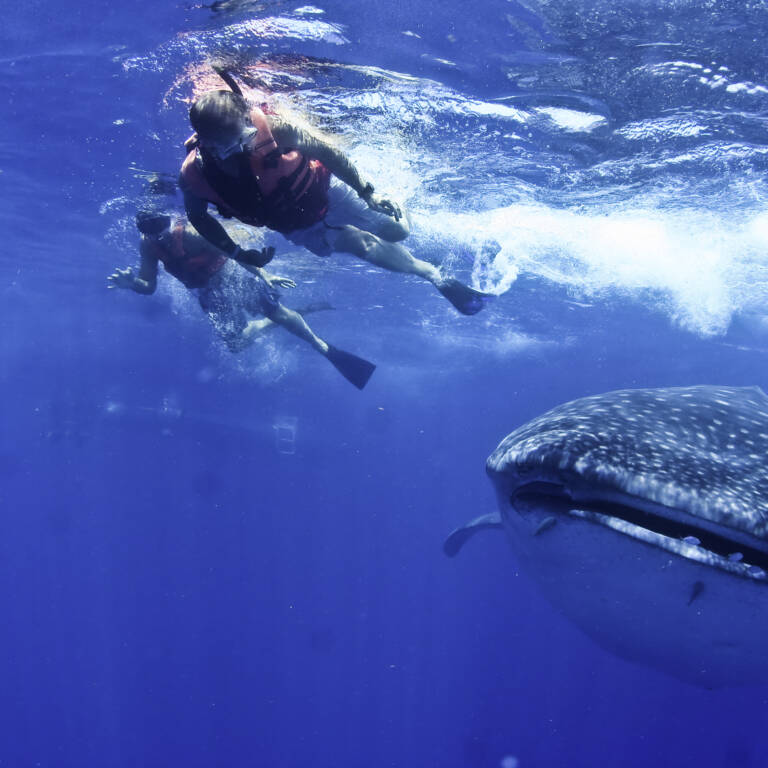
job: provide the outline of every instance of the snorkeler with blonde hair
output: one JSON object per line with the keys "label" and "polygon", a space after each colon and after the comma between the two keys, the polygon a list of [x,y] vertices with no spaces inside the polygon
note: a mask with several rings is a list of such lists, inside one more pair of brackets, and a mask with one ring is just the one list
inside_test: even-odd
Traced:
{"label": "snorkeler with blonde hair", "polygon": [[304,247],[320,257],[343,251],[390,271],[416,275],[430,282],[461,314],[472,315],[482,310],[486,295],[452,278],[443,276],[437,267],[412,255],[402,244],[411,231],[404,207],[377,193],[372,182],[364,180],[352,162],[331,143],[276,114],[267,113],[250,99],[228,71],[215,69],[230,88],[210,91],[193,102],[189,118],[195,132],[185,145],[187,153],[179,178],[189,222],[206,240],[238,262],[262,268],[274,254],[240,249],[208,209],[209,203],[216,206],[221,216],[281,233],[290,242]]}

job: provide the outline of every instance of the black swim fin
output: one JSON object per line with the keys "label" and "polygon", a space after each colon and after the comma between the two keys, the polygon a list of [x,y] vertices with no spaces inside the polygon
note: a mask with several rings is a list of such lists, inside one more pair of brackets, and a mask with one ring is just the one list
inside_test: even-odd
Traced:
{"label": "black swim fin", "polygon": [[374,371],[376,366],[368,361],[355,355],[339,349],[329,344],[328,348],[327,358],[344,377],[360,390],[364,388]]}
{"label": "black swim fin", "polygon": [[479,312],[484,306],[484,300],[488,295],[467,286],[454,278],[447,278],[438,289],[441,294],[450,301],[453,306],[461,313],[465,315],[473,315]]}

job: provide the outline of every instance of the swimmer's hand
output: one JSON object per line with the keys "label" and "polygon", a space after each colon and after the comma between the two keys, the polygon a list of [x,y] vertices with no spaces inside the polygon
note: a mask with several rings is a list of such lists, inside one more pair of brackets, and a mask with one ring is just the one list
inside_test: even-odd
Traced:
{"label": "swimmer's hand", "polygon": [[134,290],[136,279],[130,266],[124,269],[117,268],[107,279],[108,283],[107,287],[110,289],[118,288]]}
{"label": "swimmer's hand", "polygon": [[258,267],[263,267],[273,259],[275,254],[275,248],[270,246],[262,249],[242,249],[238,247],[235,250],[230,256],[239,262],[244,265]]}
{"label": "swimmer's hand", "polygon": [[130,266],[124,269],[116,269],[107,279],[109,289],[119,288],[132,290],[138,294],[149,295],[154,293],[156,283],[154,278],[148,280],[134,274],[133,270]]}
{"label": "swimmer's hand", "polygon": [[262,271],[262,276],[269,287],[290,288],[294,288],[298,285],[292,279],[280,276],[272,275]]}
{"label": "swimmer's hand", "polygon": [[369,208],[375,211],[388,215],[398,221],[402,218],[402,213],[400,207],[395,203],[373,192],[363,197]]}
{"label": "swimmer's hand", "polygon": [[395,219],[395,221],[399,221],[403,214],[399,206],[395,203],[386,198],[375,193],[372,183],[367,183],[358,194],[361,199],[367,204],[370,209],[387,215]]}

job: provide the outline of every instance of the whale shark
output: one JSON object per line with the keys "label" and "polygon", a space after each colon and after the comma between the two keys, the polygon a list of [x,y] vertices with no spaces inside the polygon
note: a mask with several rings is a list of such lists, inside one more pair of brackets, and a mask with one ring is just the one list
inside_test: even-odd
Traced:
{"label": "whale shark", "polygon": [[692,386],[671,388],[622,390],[583,398],[560,405],[516,429],[503,439],[487,460],[487,471],[496,489],[498,512],[480,516],[449,534],[443,549],[452,557],[480,530],[503,529],[519,562],[554,607],[605,649],[623,658],[708,688],[768,682],[768,648],[763,634],[768,628],[768,397],[757,387]]}

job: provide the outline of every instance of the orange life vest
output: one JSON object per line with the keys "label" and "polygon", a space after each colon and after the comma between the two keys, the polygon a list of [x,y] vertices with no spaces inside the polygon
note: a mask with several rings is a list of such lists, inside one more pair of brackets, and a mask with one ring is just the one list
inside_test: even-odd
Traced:
{"label": "orange life vest", "polygon": [[191,149],[182,167],[181,176],[186,187],[199,197],[216,205],[221,215],[227,218],[234,217],[245,223],[269,228],[284,233],[309,227],[321,220],[327,214],[330,173],[318,160],[308,159],[296,149],[280,150],[262,110],[255,106],[250,113],[250,119],[257,132],[254,145],[248,150],[240,153],[238,175],[232,176],[221,171],[212,156],[197,141],[184,145]]}
{"label": "orange life vest", "polygon": [[183,241],[184,235],[184,221],[175,223],[171,231],[171,243],[165,247],[155,241],[151,242],[153,255],[163,263],[165,271],[182,282],[188,288],[200,288],[205,286],[213,275],[222,268],[228,257],[213,246],[204,247],[198,250],[192,257],[185,252]]}

